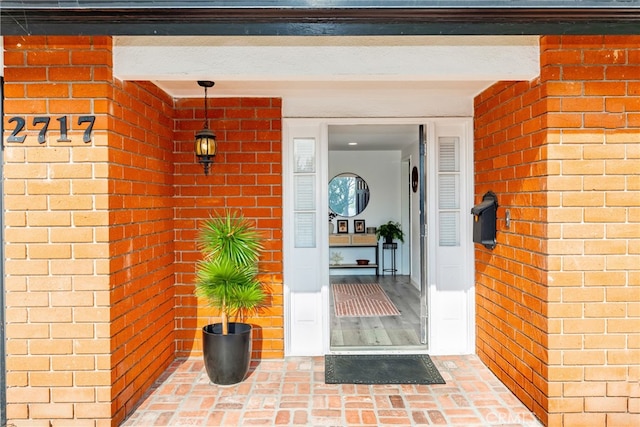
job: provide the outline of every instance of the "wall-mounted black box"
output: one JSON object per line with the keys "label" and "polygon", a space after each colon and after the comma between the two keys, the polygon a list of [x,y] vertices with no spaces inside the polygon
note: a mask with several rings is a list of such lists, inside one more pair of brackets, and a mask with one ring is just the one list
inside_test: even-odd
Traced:
{"label": "wall-mounted black box", "polygon": [[474,215],[473,224],[473,242],[484,245],[486,248],[491,249],[495,248],[496,244],[496,231],[497,209],[498,208],[497,197],[492,191],[485,193],[482,202],[472,208],[470,212]]}

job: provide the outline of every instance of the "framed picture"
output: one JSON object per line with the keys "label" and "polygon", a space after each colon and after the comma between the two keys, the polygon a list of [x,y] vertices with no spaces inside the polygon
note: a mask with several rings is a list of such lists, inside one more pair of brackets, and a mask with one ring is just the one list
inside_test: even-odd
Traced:
{"label": "framed picture", "polygon": [[365,220],[354,220],[354,233],[365,233],[366,228],[365,227]]}
{"label": "framed picture", "polygon": [[337,220],[337,233],[348,233],[348,220]]}

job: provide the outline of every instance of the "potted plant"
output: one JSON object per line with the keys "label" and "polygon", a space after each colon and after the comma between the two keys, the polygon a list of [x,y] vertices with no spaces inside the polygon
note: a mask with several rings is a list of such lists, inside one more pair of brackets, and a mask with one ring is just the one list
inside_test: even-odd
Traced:
{"label": "potted plant", "polygon": [[[261,283],[258,278],[258,259],[262,250],[261,237],[251,222],[239,214],[227,211],[222,215],[212,217],[204,222],[199,234],[198,245],[204,257],[197,265],[196,274],[195,293],[220,311],[221,322],[203,326],[203,355],[207,374],[213,383],[223,385],[235,384],[242,381],[248,372],[251,359],[252,341],[250,324],[243,322],[248,313],[257,309],[265,299],[265,294]],[[231,317],[239,317],[239,321],[231,322]]]}
{"label": "potted plant", "polygon": [[392,243],[394,238],[404,243],[404,234],[399,223],[397,222],[390,221],[377,227],[376,233],[377,239],[384,238],[386,243]]}

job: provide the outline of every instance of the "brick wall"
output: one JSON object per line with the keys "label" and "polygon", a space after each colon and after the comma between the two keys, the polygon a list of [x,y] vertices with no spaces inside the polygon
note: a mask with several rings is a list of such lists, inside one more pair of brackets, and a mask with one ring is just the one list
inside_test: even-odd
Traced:
{"label": "brick wall", "polygon": [[222,99],[212,98],[209,109],[210,127],[217,134],[218,152],[208,176],[204,175],[202,167],[196,160],[193,147],[194,135],[203,125],[204,113],[201,99],[185,99],[176,101],[175,163],[176,279],[176,318],[177,352],[178,356],[201,355],[201,329],[204,324],[219,322],[218,314],[194,296],[195,264],[201,257],[196,247],[196,239],[201,221],[226,208],[235,209],[256,223],[257,227],[263,234],[266,249],[261,258],[260,267],[270,295],[267,308],[247,321],[254,325],[253,358],[284,357],[283,307],[282,222],[282,199],[281,100],[268,98],[250,99]]}
{"label": "brick wall", "polygon": [[[5,129],[12,130],[11,116],[25,117],[24,143],[8,143],[5,153],[5,221],[7,329],[7,418],[16,425],[49,426],[49,422],[87,426],[117,425],[176,356],[200,353],[200,327],[218,317],[193,296],[193,274],[199,254],[194,247],[198,224],[217,208],[238,208],[264,232],[267,248],[260,262],[270,293],[269,307],[249,322],[255,324],[254,357],[283,357],[282,248],[281,100],[277,99],[218,99],[210,115],[221,145],[210,176],[205,176],[193,153],[193,137],[204,121],[201,99],[175,101],[149,82],[120,82],[112,76],[112,46],[110,37],[5,37]],[[79,115],[96,116],[91,143],[82,142],[84,127],[75,124]],[[41,125],[32,125],[34,116],[52,119],[45,143],[36,141]],[[58,141],[57,118],[67,116],[69,142]]]}
{"label": "brick wall", "polygon": [[[107,37],[5,37],[5,129],[14,129],[8,120],[15,115],[27,119],[24,143],[8,143],[5,150],[6,266],[7,417],[12,424],[49,427],[51,422],[66,426],[117,425],[155,378],[162,373],[174,357],[173,232],[173,101],[149,83],[120,83],[111,76],[111,39]],[[76,125],[78,115],[96,115],[92,142],[83,143],[84,126]],[[36,115],[52,118],[45,143],[36,142],[40,125],[31,125]],[[69,142],[59,142],[58,118],[67,115]]]}
{"label": "brick wall", "polygon": [[113,423],[121,421],[132,409],[155,379],[162,374],[175,357],[174,310],[173,149],[173,100],[151,83],[121,82],[116,80],[114,84],[109,141],[109,211],[111,336],[112,396]]}
{"label": "brick wall", "polygon": [[[66,426],[85,425],[110,426],[112,373],[110,339],[110,271],[108,155],[109,138],[106,132],[111,88],[111,39],[102,37],[5,37],[5,129],[14,129],[7,119],[16,115],[26,118],[26,140],[22,143],[9,143],[5,149],[5,223],[6,272],[7,418],[14,425],[50,426],[50,420],[63,420]],[[92,143],[82,142],[82,133],[75,124],[79,114],[95,114],[97,118]],[[42,125],[32,126],[34,116],[49,116],[51,120],[46,142],[39,144],[36,137]],[[69,142],[57,142],[60,135],[57,118],[68,115]]]}
{"label": "brick wall", "polygon": [[[547,166],[544,160],[544,134],[542,130],[542,110],[540,106],[540,88],[537,82],[497,83],[476,98],[475,115],[475,190],[477,202],[489,189],[497,194],[499,203],[497,245],[493,252],[476,245],[476,319],[477,351],[482,359],[510,390],[541,418],[545,419],[547,387],[541,376],[547,365],[547,319],[546,256],[546,182]],[[506,208],[511,211],[512,223],[507,229],[504,219]]]}
{"label": "brick wall", "polygon": [[[541,77],[531,82],[498,83],[476,98],[476,197],[491,188],[499,195],[498,247],[493,251],[476,248],[477,323],[478,355],[547,425],[588,425],[611,426],[636,425],[640,419],[640,207],[640,37],[584,37],[567,36],[541,38]],[[505,209],[510,209],[514,221],[508,230],[503,220]]]}

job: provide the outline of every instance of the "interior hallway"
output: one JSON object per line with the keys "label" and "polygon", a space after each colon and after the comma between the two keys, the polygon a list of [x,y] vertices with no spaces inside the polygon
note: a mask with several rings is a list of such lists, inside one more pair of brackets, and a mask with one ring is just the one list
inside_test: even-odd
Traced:
{"label": "interior hallway", "polygon": [[410,276],[396,275],[377,276],[373,275],[335,275],[330,277],[332,283],[376,283],[380,285],[401,314],[397,316],[365,317],[337,317],[335,313],[333,294],[330,300],[331,332],[331,348],[335,350],[356,349],[378,349],[408,346],[415,348],[421,347],[419,336],[420,336],[420,293],[410,282]]}
{"label": "interior hallway", "polygon": [[247,379],[238,385],[218,386],[210,384],[201,358],[176,360],[144,398],[137,409],[122,425],[127,427],[140,426],[241,426],[252,425],[273,426],[365,426],[396,425],[409,426],[432,425],[475,427],[499,426],[520,427],[541,427],[534,415],[474,356],[433,356],[433,360],[447,384],[441,385],[341,385],[324,383],[324,357],[291,357],[284,360],[264,360],[254,363]]}

